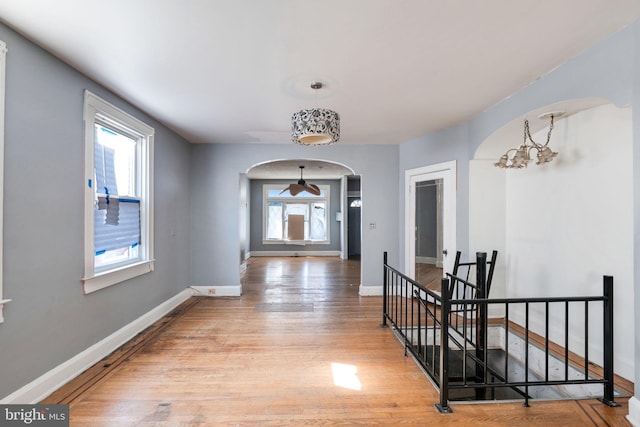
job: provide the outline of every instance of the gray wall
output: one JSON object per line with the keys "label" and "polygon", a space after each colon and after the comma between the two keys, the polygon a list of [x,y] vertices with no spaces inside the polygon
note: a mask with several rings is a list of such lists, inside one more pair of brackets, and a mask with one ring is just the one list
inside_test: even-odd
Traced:
{"label": "gray wall", "polygon": [[318,185],[330,185],[330,190],[329,211],[328,220],[330,235],[330,244],[304,245],[296,245],[296,246],[281,244],[263,244],[263,185],[268,184],[280,184],[284,188],[296,180],[251,180],[251,194],[250,227],[251,231],[250,236],[250,242],[251,251],[285,251],[289,252],[293,251],[297,252],[320,251],[340,251],[340,223],[335,220],[336,212],[340,212],[341,190],[341,181],[331,180],[308,180],[308,182]]}
{"label": "gray wall", "polygon": [[[4,217],[4,297],[12,300],[4,309],[5,322],[0,325],[0,398],[6,396],[177,294],[189,284],[190,198],[189,166],[191,146],[166,128],[1,24],[0,39],[7,43]],[[155,241],[156,271],[88,295],[83,294],[80,278],[83,274],[83,227],[84,149],[83,92],[88,89],[155,128]]]}
{"label": "gray wall", "polygon": [[[640,26],[637,22],[467,122],[397,146],[362,146],[340,145],[310,149],[289,144],[241,146],[229,144],[191,146],[167,129],[0,24],[0,38],[8,45],[6,94],[4,250],[4,297],[14,300],[5,306],[5,323],[0,325],[0,378],[0,396],[7,395],[178,293],[189,284],[214,285],[239,285],[238,257],[245,243],[240,241],[240,175],[257,163],[270,160],[308,158],[341,162],[362,176],[362,284],[375,286],[381,283],[380,263],[383,251],[389,251],[389,263],[398,267],[404,259],[404,170],[457,159],[457,249],[468,252],[468,216],[469,160],[485,138],[508,122],[536,108],[571,98],[599,97],[634,107],[634,182],[640,181],[640,120]],[[156,128],[155,167],[155,235],[156,271],[87,296],[81,292],[82,258],[83,155],[82,90],[89,89]],[[640,184],[634,187],[635,307],[640,305]],[[636,335],[636,396],[640,395],[640,334]],[[640,310],[636,310],[636,324],[640,324]]]}
{"label": "gray wall", "polygon": [[[469,159],[473,158],[476,149],[487,137],[507,123],[533,110],[565,100],[587,98],[602,98],[620,106],[633,105],[634,125],[634,183],[640,183],[640,61],[640,24],[638,21],[580,55],[574,58],[467,122],[401,145],[399,156],[399,193],[400,203],[404,207],[404,170],[457,159],[458,178],[457,183],[457,249],[467,253],[469,240],[468,217]],[[640,185],[634,185],[634,201],[635,297],[635,306],[640,308]],[[636,334],[635,341],[635,396],[640,396],[640,334]],[[636,309],[635,325],[640,325],[640,309]],[[401,236],[401,258],[404,262],[404,244]],[[404,231],[404,218],[400,217],[399,229]]]}
{"label": "gray wall", "polygon": [[[464,253],[468,252],[468,232],[469,228],[468,209],[469,144],[468,127],[465,123],[400,145],[399,161],[400,165],[399,169],[400,173],[397,192],[399,197],[399,204],[404,212],[405,204],[404,175],[407,170],[450,161],[456,161],[457,176],[456,201],[456,239],[457,249]],[[401,265],[404,266],[405,252],[404,238],[405,222],[404,214],[399,216],[400,249]]]}
{"label": "gray wall", "polygon": [[[382,282],[381,263],[384,250],[389,252],[389,262],[396,266],[398,261],[398,209],[396,204],[398,183],[398,145],[333,145],[326,147],[306,147],[288,144],[260,144],[206,144],[194,145],[192,153],[192,234],[192,284],[208,286],[238,286],[240,282],[237,255],[240,246],[238,234],[238,175],[247,172],[254,164],[277,159],[313,159],[337,162],[349,167],[362,178],[362,212],[363,231],[362,242],[362,284],[366,286],[380,286]],[[368,224],[376,224],[372,230]]]}

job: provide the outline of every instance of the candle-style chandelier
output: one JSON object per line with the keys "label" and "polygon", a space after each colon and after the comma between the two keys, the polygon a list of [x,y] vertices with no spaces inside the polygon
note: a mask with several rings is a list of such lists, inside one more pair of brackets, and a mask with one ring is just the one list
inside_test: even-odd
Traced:
{"label": "candle-style chandelier", "polygon": [[531,153],[533,150],[537,151],[536,158],[537,158],[536,165],[548,163],[556,157],[558,153],[551,150],[549,144],[554,124],[554,117],[562,116],[562,112],[544,113],[538,118],[543,119],[549,117],[550,121],[549,130],[547,134],[546,142],[543,144],[536,143],[532,138],[529,127],[529,123],[526,118],[524,122],[523,143],[517,148],[513,148],[507,151],[494,165],[500,168],[522,168],[527,166],[532,159]]}

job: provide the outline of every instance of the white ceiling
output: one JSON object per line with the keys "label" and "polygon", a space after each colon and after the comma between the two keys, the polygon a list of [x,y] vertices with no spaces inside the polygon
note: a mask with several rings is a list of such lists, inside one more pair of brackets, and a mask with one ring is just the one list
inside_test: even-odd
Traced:
{"label": "white ceiling", "polygon": [[[0,0],[0,20],[175,130],[193,143],[290,143],[290,116],[296,110],[318,106],[336,110],[341,116],[341,144],[398,144],[466,120],[493,105],[640,16],[640,0],[159,0]],[[326,85],[317,95],[308,85],[316,79]]]}

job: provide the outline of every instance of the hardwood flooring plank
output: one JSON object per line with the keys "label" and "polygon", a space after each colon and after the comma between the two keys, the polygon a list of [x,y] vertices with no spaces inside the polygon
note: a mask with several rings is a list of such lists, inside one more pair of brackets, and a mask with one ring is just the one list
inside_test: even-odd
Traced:
{"label": "hardwood flooring plank", "polygon": [[[62,402],[70,403],[71,426],[272,426],[415,425],[500,426],[523,425],[572,426],[625,425],[626,400],[621,408],[609,408],[597,401],[531,402],[531,407],[525,409],[520,402],[481,404],[452,404],[453,414],[442,415],[436,410],[437,392],[411,358],[403,357],[404,349],[389,329],[380,327],[382,299],[358,296],[359,263],[332,258],[252,258],[243,277],[243,296],[239,298],[194,297],[178,315],[164,319],[107,359],[45,400],[49,403]],[[255,310],[259,304],[279,306],[281,310]],[[314,311],[285,309],[309,305]]]}

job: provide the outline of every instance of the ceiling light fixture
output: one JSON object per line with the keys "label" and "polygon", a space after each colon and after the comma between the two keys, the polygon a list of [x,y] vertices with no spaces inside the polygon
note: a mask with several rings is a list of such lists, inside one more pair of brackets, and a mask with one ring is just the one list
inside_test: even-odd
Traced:
{"label": "ceiling light fixture", "polygon": [[317,196],[321,195],[321,190],[317,185],[308,183],[303,179],[303,169],[306,167],[302,165],[299,166],[300,170],[300,179],[295,184],[291,184],[282,190],[280,193],[281,194],[287,191],[289,191],[292,196],[295,196],[300,193],[304,191]]}
{"label": "ceiling light fixture", "polygon": [[[292,124],[292,141],[297,144],[310,146],[315,145],[328,145],[338,142],[340,135],[340,119],[338,113],[331,110],[318,108],[312,109],[304,109],[298,112],[294,113],[291,120]],[[317,99],[317,91],[323,87],[322,82],[312,82],[310,87],[316,91],[316,101]]]}
{"label": "ceiling light fixture", "polygon": [[[558,117],[564,114],[563,112],[553,112],[543,114],[538,117],[540,119],[550,118],[550,125],[545,144],[537,144],[531,137],[528,119],[524,120],[524,130],[523,143],[518,147],[509,150],[493,165],[500,168],[522,168],[527,166],[532,159],[531,154],[532,149],[537,151],[537,160],[536,165],[548,163],[556,157],[558,153],[551,150],[549,146],[551,135],[554,125],[554,117]],[[511,152],[514,152],[512,157],[508,157]]]}

